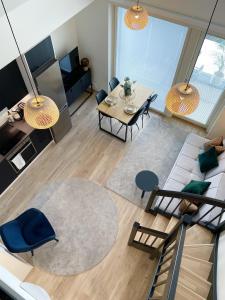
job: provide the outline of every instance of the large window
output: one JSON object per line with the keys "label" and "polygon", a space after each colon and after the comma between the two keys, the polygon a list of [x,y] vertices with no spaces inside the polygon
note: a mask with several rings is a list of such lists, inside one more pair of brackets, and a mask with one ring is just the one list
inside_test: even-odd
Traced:
{"label": "large window", "polygon": [[196,111],[187,118],[194,121],[206,125],[225,88],[225,40],[223,39],[207,35],[202,47],[191,78],[191,83],[197,87],[199,91],[200,95],[200,103]]}
{"label": "large window", "polygon": [[148,26],[144,30],[138,31],[131,30],[127,28],[124,22],[124,17],[126,10],[123,8],[118,8],[117,39],[116,66],[116,75],[121,81],[128,75],[132,80],[136,80],[145,86],[153,88],[154,90],[159,96],[156,102],[151,106],[160,111],[165,111],[165,101],[166,95],[173,82],[176,71],[184,44],[188,28],[177,24],[153,17],[150,17]]}

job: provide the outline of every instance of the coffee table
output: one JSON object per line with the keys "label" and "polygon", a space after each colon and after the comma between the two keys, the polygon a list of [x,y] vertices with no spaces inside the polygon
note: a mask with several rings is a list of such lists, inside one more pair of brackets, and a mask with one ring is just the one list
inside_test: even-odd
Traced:
{"label": "coffee table", "polygon": [[141,198],[143,198],[145,194],[145,192],[149,192],[153,191],[156,186],[158,186],[159,180],[157,176],[154,172],[148,170],[144,170],[140,172],[136,175],[135,181],[138,188],[142,190],[142,193]]}

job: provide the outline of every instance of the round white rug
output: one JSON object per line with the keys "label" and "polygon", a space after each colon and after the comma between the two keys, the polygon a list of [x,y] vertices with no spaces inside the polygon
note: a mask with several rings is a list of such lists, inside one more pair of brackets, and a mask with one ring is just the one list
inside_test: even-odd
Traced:
{"label": "round white rug", "polygon": [[87,180],[78,178],[75,178],[67,181],[51,183],[43,188],[34,198],[31,206],[39,209],[47,216],[55,231],[59,242],[52,241],[35,250],[33,260],[34,265],[45,270],[45,271],[59,275],[74,275],[87,270],[99,263],[110,251],[116,239],[118,229],[117,214],[116,206],[105,189]]}

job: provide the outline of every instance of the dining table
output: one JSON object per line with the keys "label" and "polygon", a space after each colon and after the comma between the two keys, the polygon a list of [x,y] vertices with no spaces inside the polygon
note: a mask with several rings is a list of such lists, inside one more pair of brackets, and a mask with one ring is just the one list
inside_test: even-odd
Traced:
{"label": "dining table", "polygon": [[[113,90],[109,94],[98,106],[97,108],[99,116],[99,129],[104,131],[113,136],[125,142],[127,141],[128,127],[129,123],[132,119],[137,111],[141,108],[149,97],[153,95],[154,91],[152,88],[146,87],[141,84],[137,82],[132,85],[132,93],[129,97],[125,97],[123,88],[120,84]],[[125,127],[125,133],[124,138],[119,136],[108,130],[102,127],[102,123],[101,113],[117,120],[121,122]],[[129,105],[135,108],[134,112],[127,111],[127,108]],[[109,104],[107,103],[109,98],[113,103]]]}

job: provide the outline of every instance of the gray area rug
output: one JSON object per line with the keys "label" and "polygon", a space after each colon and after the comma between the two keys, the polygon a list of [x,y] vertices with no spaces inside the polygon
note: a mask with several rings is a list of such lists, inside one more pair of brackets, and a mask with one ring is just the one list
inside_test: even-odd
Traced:
{"label": "gray area rug", "polygon": [[128,152],[125,156],[119,163],[106,184],[107,188],[108,188],[140,207],[145,208],[150,195],[149,193],[146,193],[143,199],[141,199],[141,191],[136,187],[135,178],[137,173],[143,170],[150,170],[156,173],[159,179],[159,186],[163,187],[168,176],[173,166],[188,133],[186,126],[180,126],[175,122],[168,118],[164,118],[157,116],[151,115],[151,119],[144,124],[144,128],[137,136],[136,140],[130,144]]}
{"label": "gray area rug", "polygon": [[39,209],[47,216],[55,231],[59,242],[52,241],[39,248],[34,251],[33,264],[45,270],[45,271],[59,275],[74,275],[87,270],[99,263],[110,251],[116,239],[118,229],[117,214],[117,210],[115,205],[106,189],[84,179],[75,178],[67,181],[52,183],[44,187],[35,197],[32,201],[30,207],[34,207]]}

